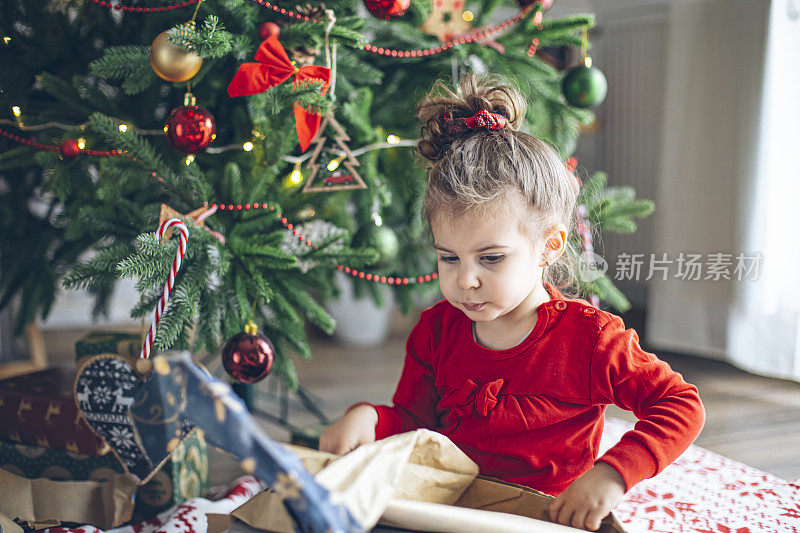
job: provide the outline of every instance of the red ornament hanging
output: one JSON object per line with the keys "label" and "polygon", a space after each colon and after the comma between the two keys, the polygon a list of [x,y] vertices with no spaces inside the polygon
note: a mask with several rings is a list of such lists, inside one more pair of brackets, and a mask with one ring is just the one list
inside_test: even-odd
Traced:
{"label": "red ornament hanging", "polygon": [[227,341],[222,352],[222,360],[224,368],[229,375],[241,383],[249,384],[257,382],[265,378],[271,371],[275,354],[274,346],[264,334],[259,334],[257,325],[251,321],[244,327],[245,331],[236,335]]}
{"label": "red ornament hanging", "polygon": [[67,139],[62,142],[61,147],[61,153],[64,159],[70,160],[75,159],[79,155],[81,150],[78,143],[75,139]]}
{"label": "red ornament hanging", "polygon": [[171,145],[177,150],[186,154],[193,154],[203,150],[216,138],[216,127],[213,115],[205,108],[195,105],[195,98],[188,92],[185,98],[184,105],[173,110],[166,121],[165,133]]}
{"label": "red ornament hanging", "polygon": [[371,14],[377,18],[388,20],[404,15],[411,4],[411,0],[364,0],[364,4]]}
{"label": "red ornament hanging", "polygon": [[280,28],[277,23],[271,22],[266,22],[261,24],[258,30],[259,37],[262,41],[265,40],[271,36],[279,37],[280,33]]}

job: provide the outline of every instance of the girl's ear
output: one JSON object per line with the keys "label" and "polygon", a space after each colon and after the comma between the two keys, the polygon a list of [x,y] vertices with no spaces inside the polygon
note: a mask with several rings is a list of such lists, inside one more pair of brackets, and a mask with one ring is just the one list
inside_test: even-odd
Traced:
{"label": "girl's ear", "polygon": [[545,261],[551,264],[555,262],[564,252],[566,247],[567,229],[564,224],[559,223],[551,228],[545,241],[545,247],[543,256]]}

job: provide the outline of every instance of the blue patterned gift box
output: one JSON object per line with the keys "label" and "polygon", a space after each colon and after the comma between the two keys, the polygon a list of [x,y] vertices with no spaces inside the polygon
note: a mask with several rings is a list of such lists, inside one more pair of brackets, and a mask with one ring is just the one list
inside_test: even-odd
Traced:
{"label": "blue patterned gift box", "polygon": [[[209,442],[239,458],[245,471],[252,473],[279,495],[298,532],[321,533],[357,533],[365,530],[343,505],[334,502],[329,491],[316,482],[296,455],[270,439],[249,414],[243,402],[234,394],[229,385],[212,376],[193,363],[188,352],[169,356],[155,357],[153,374],[138,393],[130,410],[140,441],[151,460],[166,456],[181,433],[180,421],[185,419],[204,431]],[[161,413],[160,418],[152,413]]]}

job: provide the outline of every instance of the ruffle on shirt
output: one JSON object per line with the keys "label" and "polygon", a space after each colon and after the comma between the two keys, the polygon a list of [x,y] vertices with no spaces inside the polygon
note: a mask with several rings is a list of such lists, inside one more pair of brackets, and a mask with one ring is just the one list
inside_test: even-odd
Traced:
{"label": "ruffle on shirt", "polygon": [[494,436],[515,436],[521,431],[539,430],[577,416],[585,415],[590,403],[577,400],[577,404],[546,394],[528,394],[509,392],[508,387],[503,390],[505,379],[499,378],[482,384],[472,379],[468,379],[461,385],[442,393],[439,408],[447,413],[443,422],[443,433],[449,435],[456,431],[466,419],[473,419],[475,423],[490,423]]}
{"label": "ruffle on shirt", "polygon": [[481,385],[471,379],[467,379],[464,385],[447,392],[441,399],[441,405],[452,406],[453,411],[460,417],[475,415],[483,417],[487,416],[498,403],[498,395],[505,381],[501,378]]}

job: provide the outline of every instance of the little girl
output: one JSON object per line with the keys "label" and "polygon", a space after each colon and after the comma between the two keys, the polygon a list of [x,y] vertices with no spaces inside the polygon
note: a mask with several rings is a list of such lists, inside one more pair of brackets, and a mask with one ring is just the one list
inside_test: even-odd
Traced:
{"label": "little girl", "polygon": [[[569,230],[573,222],[578,182],[547,144],[517,130],[525,115],[524,101],[513,88],[466,76],[455,94],[441,85],[417,106],[424,127],[418,150],[429,162],[429,177],[423,208],[431,228],[438,257],[439,283],[444,299],[422,313],[407,342],[405,362],[391,407],[361,403],[353,406],[320,436],[320,449],[339,454],[394,434],[426,427],[446,435],[480,466],[480,473],[555,495],[549,515],[557,523],[594,531],[632,485],[661,471],[692,443],[704,425],[705,413],[696,389],[654,355],[641,349],[637,333],[625,327],[619,316],[597,309],[583,299],[567,298],[553,286],[555,266],[565,267]],[[640,421],[603,455],[597,458],[607,404],[633,411]]]}

